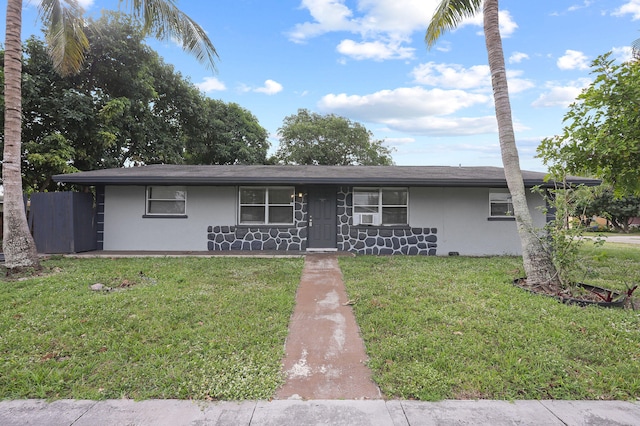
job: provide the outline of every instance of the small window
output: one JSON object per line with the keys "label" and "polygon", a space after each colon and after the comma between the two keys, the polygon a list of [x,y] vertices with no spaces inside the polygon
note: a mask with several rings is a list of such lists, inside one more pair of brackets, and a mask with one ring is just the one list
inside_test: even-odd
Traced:
{"label": "small window", "polygon": [[490,217],[512,217],[514,213],[513,212],[512,196],[508,193],[489,193],[490,203]]}
{"label": "small window", "polygon": [[408,225],[408,192],[407,188],[354,188],[353,203],[354,225]]}
{"label": "small window", "polygon": [[146,192],[146,209],[145,214],[152,216],[182,216],[186,215],[186,209],[187,191],[185,186],[148,186]]}
{"label": "small window", "polygon": [[294,221],[295,187],[241,187],[240,194],[239,223],[248,225],[281,224],[291,225]]}

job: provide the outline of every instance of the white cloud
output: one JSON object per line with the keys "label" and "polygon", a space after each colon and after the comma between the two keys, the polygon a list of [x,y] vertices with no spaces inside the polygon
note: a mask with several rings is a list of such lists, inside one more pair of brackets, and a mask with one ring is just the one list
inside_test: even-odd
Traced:
{"label": "white cloud", "polygon": [[205,77],[203,82],[195,84],[197,88],[206,93],[214,91],[223,91],[227,89],[224,83],[220,81],[215,77]]}
{"label": "white cloud", "polygon": [[640,20],[640,0],[630,0],[617,9],[611,14],[614,16],[623,16],[628,14],[632,15],[632,20]]}
{"label": "white cloud", "polygon": [[419,65],[413,69],[412,74],[415,81],[420,84],[445,88],[466,89],[474,89],[490,87],[490,73],[488,65],[478,65],[466,68],[458,64],[445,64],[431,62]]}
{"label": "white cloud", "polygon": [[496,130],[495,116],[462,118],[449,116],[463,109],[479,105],[484,106],[492,104],[492,98],[486,95],[470,93],[460,90],[427,89],[420,87],[407,87],[393,90],[384,90],[367,95],[328,94],[322,98],[318,105],[319,109],[325,112],[346,116],[360,121],[383,124],[390,130],[434,135],[466,135],[491,132]]}
{"label": "white cloud", "polygon": [[[348,32],[358,35],[360,39],[342,41],[336,49],[342,54],[359,60],[366,59],[380,60],[412,58],[414,49],[402,46],[410,41],[413,34],[418,31],[422,36],[433,14],[441,0],[359,0],[347,2],[346,0],[302,0],[299,8],[308,10],[312,20],[295,25],[288,35],[290,40],[297,43],[302,43],[311,38],[330,32]],[[502,37],[509,37],[518,27],[508,10],[501,10],[500,15],[500,25]],[[475,17],[463,20],[459,26],[474,25],[482,27],[482,13],[478,13]],[[446,48],[441,46],[437,49]]]}
{"label": "white cloud", "polygon": [[298,42],[302,42],[309,38],[333,31],[349,31],[354,30],[358,27],[352,20],[352,12],[348,7],[344,5],[344,0],[302,0],[301,8],[308,10],[315,22],[306,22],[301,24],[297,24],[289,34],[290,41]]}
{"label": "white cloud", "polygon": [[633,57],[633,51],[632,47],[628,46],[624,46],[622,47],[616,47],[612,48],[612,52],[614,57],[615,57],[621,62],[626,62],[630,61]]}
{"label": "white cloud", "polygon": [[364,121],[383,122],[389,117],[399,117],[412,118],[429,115],[444,115],[451,114],[461,109],[480,104],[486,104],[491,102],[491,98],[485,95],[469,93],[461,90],[443,90],[438,88],[429,90],[419,87],[408,87],[391,90],[383,90],[367,95],[328,94],[323,97],[319,103],[320,109],[348,116],[356,116]]}
{"label": "white cloud", "polygon": [[[499,12],[499,19],[500,33],[502,37],[507,38],[511,36],[515,31],[518,27],[517,23],[513,19],[509,11],[503,10]],[[474,25],[483,28],[483,13],[478,13],[473,17],[465,20],[461,22],[458,28],[468,25]],[[479,35],[483,35],[483,33],[479,31]]]}
{"label": "white cloud", "polygon": [[589,61],[586,55],[580,51],[570,50],[566,50],[564,55],[557,60],[557,66],[562,70],[572,70],[576,69],[583,70],[589,69]]}
{"label": "white cloud", "polygon": [[401,47],[400,43],[384,43],[383,41],[363,42],[358,42],[346,39],[340,42],[337,47],[337,51],[342,54],[357,60],[372,59],[378,61],[390,59],[413,59],[415,48]]}
{"label": "white cloud", "polygon": [[416,142],[416,138],[407,137],[403,137],[405,138],[384,138],[385,145],[386,144],[390,146],[402,146],[414,143]]}
{"label": "white cloud", "polygon": [[278,93],[282,91],[283,90],[283,86],[279,83],[273,80],[269,79],[267,80],[266,80],[263,87],[257,88],[253,90],[254,92],[263,93],[269,95],[273,95]]}
{"label": "white cloud", "polygon": [[591,0],[584,0],[582,4],[578,4],[570,6],[567,10],[570,12],[576,11],[580,9],[587,8],[594,2]]}
{"label": "white cloud", "polygon": [[588,79],[584,78],[571,83],[570,85],[563,86],[552,83],[549,83],[548,90],[540,95],[532,104],[533,107],[545,108],[548,107],[567,107],[574,102],[583,89],[587,87],[592,82]]}
{"label": "white cloud", "polygon": [[529,59],[529,55],[525,53],[519,52],[515,52],[509,57],[508,62],[511,63],[519,63],[526,59]]}
{"label": "white cloud", "polygon": [[508,85],[509,91],[512,94],[519,93],[524,91],[535,87],[535,84],[530,80],[520,78],[518,77],[524,73],[518,70],[507,70]]}
{"label": "white cloud", "polygon": [[[432,62],[416,66],[412,72],[415,82],[425,85],[446,88],[470,90],[483,91],[489,91],[491,88],[491,81],[489,65],[478,65],[466,68],[458,64],[439,64]],[[529,89],[535,86],[531,81],[519,78],[522,72],[515,70],[507,70],[509,89],[511,93],[516,93]]]}
{"label": "white cloud", "polygon": [[496,119],[494,115],[479,117],[437,117],[429,116],[415,119],[393,118],[385,122],[390,128],[401,131],[418,134],[424,134],[434,136],[463,136],[484,134],[497,132],[497,126]]}

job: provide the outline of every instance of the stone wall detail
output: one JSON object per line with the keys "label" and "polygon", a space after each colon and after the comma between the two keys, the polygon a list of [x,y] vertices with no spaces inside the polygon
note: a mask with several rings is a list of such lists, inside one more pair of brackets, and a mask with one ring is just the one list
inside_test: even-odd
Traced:
{"label": "stone wall detail", "polygon": [[353,226],[353,212],[352,193],[350,187],[340,187],[337,194],[338,230],[338,250],[360,254],[379,255],[393,255],[397,254],[410,255],[437,255],[437,228],[388,227]]}
{"label": "stone wall detail", "polygon": [[267,251],[271,250],[286,251],[304,251],[307,247],[307,227],[306,194],[301,200],[297,200],[294,207],[294,225],[288,226],[248,225],[226,226],[207,226],[208,251],[225,251],[232,250],[255,251]]}
{"label": "stone wall detail", "polygon": [[[346,185],[337,189],[337,250],[341,251],[371,255],[437,255],[437,228],[431,228],[368,226],[353,226],[352,189]],[[301,200],[297,198],[294,209],[294,224],[290,226],[271,226],[265,225],[209,226],[207,230],[208,250],[213,251],[241,250],[246,251],[304,251],[307,247],[307,223],[308,217],[306,193]]]}

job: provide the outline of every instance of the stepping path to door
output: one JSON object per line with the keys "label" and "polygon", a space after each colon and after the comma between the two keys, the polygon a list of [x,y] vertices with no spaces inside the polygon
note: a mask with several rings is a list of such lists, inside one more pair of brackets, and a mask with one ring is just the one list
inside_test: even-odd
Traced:
{"label": "stepping path to door", "polygon": [[306,256],[302,277],[296,296],[296,306],[290,322],[286,346],[286,354],[283,362],[286,375],[286,382],[276,395],[277,399],[299,398],[306,399],[378,399],[382,397],[378,387],[371,381],[371,373],[365,364],[367,359],[364,346],[351,307],[347,304],[348,300],[341,272],[335,254],[311,254]]}

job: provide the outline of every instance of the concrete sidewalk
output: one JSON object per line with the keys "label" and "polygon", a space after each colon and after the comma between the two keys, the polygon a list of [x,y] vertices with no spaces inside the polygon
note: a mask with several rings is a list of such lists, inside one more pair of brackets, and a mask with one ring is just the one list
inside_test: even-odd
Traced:
{"label": "concrete sidewalk", "polygon": [[503,401],[473,400],[435,402],[367,400],[314,400],[310,401],[288,400],[233,402],[205,402],[173,400],[150,400],[138,402],[127,400],[84,401],[62,400],[49,403],[42,400],[16,400],[0,402],[0,425],[7,426],[37,425],[42,426],[90,426],[107,425],[172,426],[191,425],[195,426],[216,425],[272,425],[276,426],[301,425],[369,426],[466,425],[640,425],[640,404],[620,401]]}

